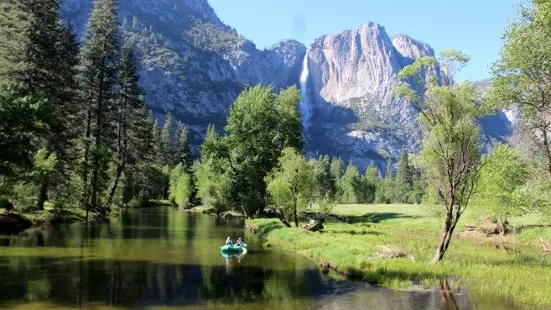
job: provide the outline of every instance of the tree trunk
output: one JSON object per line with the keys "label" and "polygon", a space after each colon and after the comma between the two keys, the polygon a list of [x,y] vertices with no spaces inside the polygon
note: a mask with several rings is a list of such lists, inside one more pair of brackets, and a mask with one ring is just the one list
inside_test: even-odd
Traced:
{"label": "tree trunk", "polygon": [[548,135],[546,126],[545,125],[543,129],[542,127],[543,141],[544,147],[544,151],[547,161],[547,171],[551,178],[551,153],[549,143]]}
{"label": "tree trunk", "polygon": [[280,209],[278,213],[280,221],[287,227],[291,227],[291,226],[285,215],[286,214],[282,211]]}
{"label": "tree trunk", "polygon": [[89,140],[91,136],[91,111],[92,110],[88,109],[87,114],[86,127],[84,153],[84,159],[82,175],[82,179],[84,188],[83,192],[82,201],[84,203],[86,210],[85,220],[88,222],[89,214],[89,191],[88,184],[89,162],[89,153],[90,145]]}
{"label": "tree trunk", "polygon": [[440,284],[440,292],[443,302],[444,300],[445,308],[447,310],[458,310],[460,309],[454,296],[453,295],[451,288],[447,280],[443,281],[441,279]]}
{"label": "tree trunk", "polygon": [[38,210],[44,210],[44,206],[46,199],[47,201],[48,182],[47,178],[43,178],[41,181],[39,191],[38,197],[37,206],[36,206]]}
{"label": "tree trunk", "polygon": [[[96,112],[95,141],[95,145],[96,149],[100,147],[102,143],[103,128],[104,99],[105,67],[106,57],[104,56],[101,61],[101,65],[99,68],[99,80]],[[98,204],[98,185],[99,169],[97,159],[94,161],[92,177],[92,188],[91,203],[93,208],[97,210]]]}
{"label": "tree trunk", "polygon": [[431,261],[431,264],[435,264],[441,260],[442,260],[449,245],[453,231],[454,226],[452,222],[452,216],[453,208],[450,208],[446,215],[446,219],[444,229],[442,233],[439,245],[436,250],[435,255]]}
{"label": "tree trunk", "polygon": [[119,181],[125,166],[125,162],[123,162],[117,166],[115,177],[109,191],[108,201],[107,199],[106,207],[110,206],[113,200],[114,195],[118,186]]}
{"label": "tree trunk", "polygon": [[294,214],[295,227],[300,227],[298,218],[297,207],[297,203],[295,198],[293,210]]}

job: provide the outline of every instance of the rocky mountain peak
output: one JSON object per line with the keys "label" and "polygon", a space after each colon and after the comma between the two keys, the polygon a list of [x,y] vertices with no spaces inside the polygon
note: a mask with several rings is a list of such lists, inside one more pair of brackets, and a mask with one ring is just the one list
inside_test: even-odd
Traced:
{"label": "rocky mountain peak", "polygon": [[392,42],[394,46],[397,50],[403,57],[413,61],[418,58],[426,56],[434,56],[434,50],[427,44],[423,42],[414,39],[409,36],[402,34],[398,34],[392,38]]}
{"label": "rocky mountain peak", "polygon": [[[421,140],[416,111],[406,102],[396,98],[393,91],[399,82],[397,75],[402,68],[420,57],[435,54],[430,46],[405,35],[389,37],[384,27],[374,22],[365,23],[353,29],[322,36],[308,48],[298,41],[288,40],[278,42],[271,48],[259,50],[254,43],[240,36],[237,31],[223,23],[206,0],[119,0],[120,31],[122,38],[134,46],[139,63],[142,86],[145,90],[147,103],[161,123],[168,112],[188,127],[194,147],[202,143],[207,126],[212,123],[222,130],[231,104],[245,87],[256,85],[274,85],[275,90],[297,84],[306,63],[309,70],[308,79],[300,85],[306,88],[308,111],[312,112],[307,134],[309,154],[319,153],[342,157],[347,161],[352,161],[363,169],[374,160],[382,169],[387,158],[397,158],[402,148],[415,152]],[[71,20],[78,34],[82,35],[93,7],[93,0],[64,0],[61,14],[65,21]]]}

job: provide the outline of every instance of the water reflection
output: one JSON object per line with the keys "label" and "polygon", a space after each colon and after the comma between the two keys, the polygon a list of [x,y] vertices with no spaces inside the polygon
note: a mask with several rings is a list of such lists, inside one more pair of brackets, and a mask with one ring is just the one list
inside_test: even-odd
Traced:
{"label": "water reflection", "polygon": [[29,230],[19,237],[0,237],[0,308],[9,307],[28,309],[77,307],[134,309],[139,308],[194,307],[199,306],[232,308],[285,309],[350,309],[370,307],[378,309],[442,309],[451,297],[456,306],[448,309],[471,309],[467,295],[454,296],[448,286],[449,295],[439,295],[438,291],[405,292],[371,287],[365,284],[323,274],[311,263],[300,255],[277,250],[263,250],[260,241],[249,235],[244,235],[250,247],[249,253],[227,256],[221,255],[220,248],[227,236],[241,236],[244,230],[233,224],[217,224],[213,217],[196,215],[165,209],[128,210],[110,224],[91,226],[78,224],[61,227]]}

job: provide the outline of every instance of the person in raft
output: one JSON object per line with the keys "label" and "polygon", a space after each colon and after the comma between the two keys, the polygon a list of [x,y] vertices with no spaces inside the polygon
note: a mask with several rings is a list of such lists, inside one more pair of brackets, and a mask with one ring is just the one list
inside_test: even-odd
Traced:
{"label": "person in raft", "polygon": [[226,244],[224,245],[231,245],[232,244],[232,240],[230,236],[228,236],[226,240]]}
{"label": "person in raft", "polygon": [[243,242],[241,237],[239,237],[236,243],[236,245],[241,247],[242,245],[243,247],[244,242]]}

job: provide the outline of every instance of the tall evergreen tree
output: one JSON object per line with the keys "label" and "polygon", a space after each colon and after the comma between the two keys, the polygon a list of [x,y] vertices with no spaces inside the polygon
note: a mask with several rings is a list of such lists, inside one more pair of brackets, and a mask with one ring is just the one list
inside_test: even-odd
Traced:
{"label": "tall evergreen tree", "polygon": [[111,203],[121,177],[126,168],[127,164],[135,164],[143,159],[147,159],[146,155],[151,151],[141,148],[143,145],[143,140],[147,141],[147,136],[150,132],[148,125],[148,114],[144,102],[143,91],[139,85],[139,75],[132,49],[129,45],[125,45],[122,55],[121,72],[119,84],[119,95],[116,102],[117,108],[117,115],[116,168],[115,175],[110,188],[107,205]]}
{"label": "tall evergreen tree", "polygon": [[179,121],[178,129],[179,127],[178,143],[177,154],[178,158],[178,162],[183,165],[186,172],[190,173],[192,169],[193,162],[189,140],[189,136],[187,128]]}
{"label": "tall evergreen tree", "polygon": [[174,129],[173,118],[170,112],[166,116],[164,126],[161,135],[161,151],[163,159],[163,165],[167,165],[171,166],[176,163],[175,157],[174,140]]}
{"label": "tall evergreen tree", "polygon": [[153,124],[151,130],[153,142],[153,147],[152,151],[154,155],[154,159],[156,164],[161,167],[163,166],[162,144],[161,133],[161,129],[157,119],[154,118],[153,114],[151,114],[150,117],[153,122]]}
{"label": "tall evergreen tree", "polygon": [[313,162],[314,168],[314,174],[316,183],[316,187],[314,193],[315,199],[319,201],[324,200],[322,199],[327,198],[331,200],[335,199],[336,189],[336,185],[333,177],[331,173],[331,165],[329,155],[320,156],[318,160]]}
{"label": "tall evergreen tree", "polygon": [[412,190],[413,184],[413,170],[411,166],[410,166],[408,153],[404,150],[401,154],[399,161],[398,167],[395,184],[395,191],[394,195],[397,202],[404,203],[408,203],[410,195]]}
{"label": "tall evergreen tree", "polygon": [[371,163],[368,167],[366,171],[365,177],[368,183],[369,183],[377,187],[381,186],[380,185],[381,179],[381,174],[378,168],[375,164],[376,163]]}
{"label": "tall evergreen tree", "polygon": [[33,150],[37,148],[36,141],[36,137],[44,135],[49,129],[47,124],[42,118],[44,115],[45,100],[37,96],[26,96],[22,90],[15,86],[0,87],[0,177],[7,178],[11,178],[16,176],[33,165]]}
{"label": "tall evergreen tree", "polygon": [[350,162],[342,178],[338,184],[342,194],[340,199],[342,203],[351,204],[356,204],[362,202],[363,188],[362,179],[357,167]]}
{"label": "tall evergreen tree", "polygon": [[387,162],[387,166],[386,171],[387,173],[382,183],[380,199],[382,199],[378,202],[385,203],[390,203],[394,202],[395,196],[395,187],[394,172],[391,158],[389,158]]}
{"label": "tall evergreen tree", "polygon": [[[66,187],[71,174],[75,167],[74,163],[78,157],[77,151],[76,140],[81,132],[81,127],[82,115],[78,105],[78,84],[76,79],[77,71],[79,49],[76,35],[72,24],[65,27],[58,22],[58,26],[62,28],[59,33],[60,36],[56,45],[56,86],[52,87],[52,94],[50,97],[53,102],[51,120],[51,129],[44,142],[44,147],[47,152],[56,154],[57,159],[55,171],[46,178],[43,179],[40,185],[37,203],[38,208],[42,209],[48,194],[51,190],[60,187],[63,191]],[[59,195],[61,190],[57,189],[54,194]]]}
{"label": "tall evergreen tree", "polygon": [[[71,162],[75,155],[73,146],[75,117],[78,113],[74,106],[76,91],[75,76],[78,48],[72,27],[65,28],[59,19],[60,9],[60,4],[58,0],[38,0],[32,1],[7,1],[2,4],[3,9],[2,14],[3,20],[0,25],[0,31],[8,40],[0,50],[0,84],[11,83],[19,84],[23,93],[30,94],[38,94],[47,100],[42,118],[48,123],[49,131],[40,140],[36,146],[44,149],[47,154],[55,153],[56,161],[56,168],[52,173],[46,174],[38,181],[38,191],[37,208],[42,209],[50,188],[66,182]],[[19,16],[19,21],[13,18]]]}
{"label": "tall evergreen tree", "polygon": [[372,191],[371,195],[368,196],[367,203],[371,203],[379,200],[379,196],[381,195],[381,191],[382,183],[381,174],[379,168],[374,164],[376,163],[371,163],[368,167],[365,174],[365,179],[366,187]]}
{"label": "tall evergreen tree", "polygon": [[[119,72],[119,47],[117,29],[117,0],[96,0],[84,37],[84,44],[80,56],[80,82],[83,95],[84,110],[86,111],[86,120],[85,124],[83,169],[82,178],[85,186],[84,201],[88,215],[89,207],[98,208],[99,196],[104,177],[103,171],[106,171],[110,160],[110,153],[114,146],[113,136],[116,136],[116,129],[113,125],[116,118],[115,102],[118,96],[117,89],[117,76]],[[88,177],[91,171],[91,179]]]}
{"label": "tall evergreen tree", "polygon": [[24,58],[28,40],[28,30],[30,23],[31,16],[24,11],[22,1],[18,0],[4,0],[0,2],[0,38],[2,38],[2,44],[0,44],[0,86],[5,87],[16,82],[16,72],[22,72],[26,66]]}
{"label": "tall evergreen tree", "polygon": [[333,157],[331,162],[331,166],[330,168],[332,177],[334,178],[334,182],[337,184],[344,174],[344,169],[345,169],[343,160],[339,157],[337,158]]}

